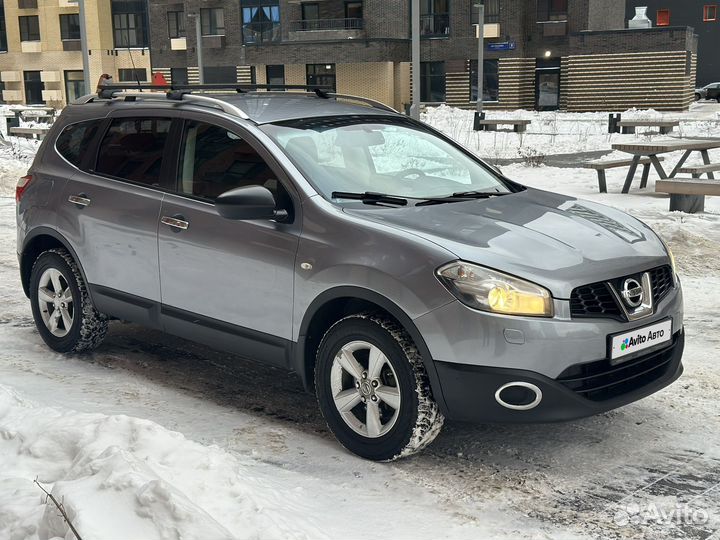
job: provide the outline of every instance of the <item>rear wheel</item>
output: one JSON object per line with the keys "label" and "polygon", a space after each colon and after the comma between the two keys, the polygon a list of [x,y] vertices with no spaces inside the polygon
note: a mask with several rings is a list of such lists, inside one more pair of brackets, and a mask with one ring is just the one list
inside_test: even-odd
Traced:
{"label": "rear wheel", "polygon": [[94,349],[101,343],[107,333],[107,318],[96,311],[90,300],[85,283],[75,261],[65,249],[52,249],[41,254],[34,263],[30,279],[30,292],[33,316],[39,333],[49,347],[59,352],[81,352]]}
{"label": "rear wheel", "polygon": [[353,453],[371,460],[386,461],[413,454],[428,445],[439,433],[443,423],[443,417],[432,397],[428,380],[420,354],[409,336],[397,323],[381,315],[369,314],[356,314],[338,321],[326,333],[319,347],[315,375],[315,381],[319,405],[329,427],[340,443]]}

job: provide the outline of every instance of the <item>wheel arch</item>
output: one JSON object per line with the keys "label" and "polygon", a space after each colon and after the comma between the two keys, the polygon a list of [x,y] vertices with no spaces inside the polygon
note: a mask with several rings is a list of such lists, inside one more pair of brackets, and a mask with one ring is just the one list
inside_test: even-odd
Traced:
{"label": "wheel arch", "polygon": [[[62,248],[68,251],[68,252],[75,262],[86,284],[88,283],[83,267],[70,243],[59,233],[53,229],[46,227],[39,227],[31,232],[24,240],[21,253],[19,258],[21,279],[23,289],[26,296],[30,296],[29,286],[31,273],[33,265],[38,256],[45,251],[55,248]],[[90,291],[88,286],[88,293],[90,296]]]}
{"label": "wheel arch", "polygon": [[314,373],[317,349],[324,334],[333,323],[350,314],[371,310],[383,312],[395,320],[410,335],[420,352],[431,386],[433,395],[442,413],[447,411],[436,369],[429,350],[421,334],[409,316],[393,301],[374,291],[360,287],[350,286],[340,286],[325,291],[315,298],[305,312],[299,331],[298,339],[292,359],[292,367],[300,377],[304,386],[307,391],[314,392]]}

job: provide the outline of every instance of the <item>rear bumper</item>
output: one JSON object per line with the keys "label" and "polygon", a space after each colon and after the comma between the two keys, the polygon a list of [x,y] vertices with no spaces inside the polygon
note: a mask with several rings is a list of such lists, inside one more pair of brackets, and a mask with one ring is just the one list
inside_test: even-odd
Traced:
{"label": "rear bumper", "polygon": [[[463,421],[499,423],[513,422],[518,423],[553,422],[570,420],[593,415],[617,408],[645,397],[671,384],[682,374],[683,368],[681,361],[684,348],[684,332],[681,328],[674,336],[670,346],[647,354],[613,367],[605,360],[570,367],[554,379],[532,371],[443,362],[436,360],[435,365],[445,403],[446,415],[451,419]],[[515,410],[504,407],[496,399],[495,394],[500,387],[511,382],[531,383],[541,390],[542,398],[534,408],[527,410]]]}

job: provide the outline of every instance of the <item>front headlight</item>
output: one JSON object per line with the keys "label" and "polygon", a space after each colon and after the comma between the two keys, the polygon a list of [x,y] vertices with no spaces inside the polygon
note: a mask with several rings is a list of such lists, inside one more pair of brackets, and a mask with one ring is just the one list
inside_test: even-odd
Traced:
{"label": "front headlight", "polygon": [[665,248],[670,261],[670,264],[674,275],[678,274],[677,273],[676,262],[673,254],[670,248],[666,242],[661,238],[660,238],[658,234],[658,237],[662,243]]}
{"label": "front headlight", "polygon": [[445,265],[437,270],[437,275],[442,284],[460,301],[473,308],[495,313],[515,315],[549,317],[553,317],[553,307],[552,298],[548,290],[533,283],[493,270],[469,263],[458,261]]}

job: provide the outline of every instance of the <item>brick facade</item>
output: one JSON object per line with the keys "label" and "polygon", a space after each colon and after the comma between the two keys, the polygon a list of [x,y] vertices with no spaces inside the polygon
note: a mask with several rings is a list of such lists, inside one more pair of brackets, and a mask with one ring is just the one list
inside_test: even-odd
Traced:
{"label": "brick facade", "polygon": [[[243,42],[242,0],[158,0],[150,3],[152,65],[167,72],[172,67],[197,66],[195,32],[188,18],[186,48],[172,51],[167,33],[167,12],[184,8],[187,14],[196,14],[203,7],[222,7],[225,11],[225,37],[202,39],[205,66],[255,67],[256,82],[265,82],[265,65],[285,65],[285,83],[306,84],[306,64],[335,64],[338,91],[373,97],[401,109],[410,99],[410,0],[364,0],[362,26],[344,27],[345,3],[340,0],[324,0],[318,3],[322,26],[312,31],[303,26],[301,2],[294,0],[279,0],[278,41]],[[536,67],[557,65],[546,69],[557,74],[560,85],[557,107],[570,107],[581,101],[572,93],[581,91],[579,74],[573,74],[579,56],[597,56],[598,66],[613,54],[639,55],[654,52],[695,54],[697,45],[691,30],[684,28],[666,28],[643,31],[625,31],[625,0],[581,0],[568,2],[568,12],[559,17],[544,10],[545,0],[500,0],[498,21],[501,37],[486,39],[485,58],[498,61],[499,99],[486,106],[504,108],[535,107],[536,97]],[[452,105],[470,107],[470,61],[477,58],[475,0],[450,0],[448,32],[421,40],[422,62],[443,62],[445,71],[445,99]],[[684,96],[694,83],[687,76],[693,70],[672,62],[672,78],[684,85],[673,96]],[[684,98],[647,103],[660,108],[682,108],[686,106]],[[643,81],[651,85],[663,85],[658,71],[646,70]],[[494,42],[512,42],[508,50],[491,50],[486,46]],[[608,99],[607,106],[620,102]],[[600,70],[594,76],[601,83]],[[238,81],[248,80],[238,75]]]}

